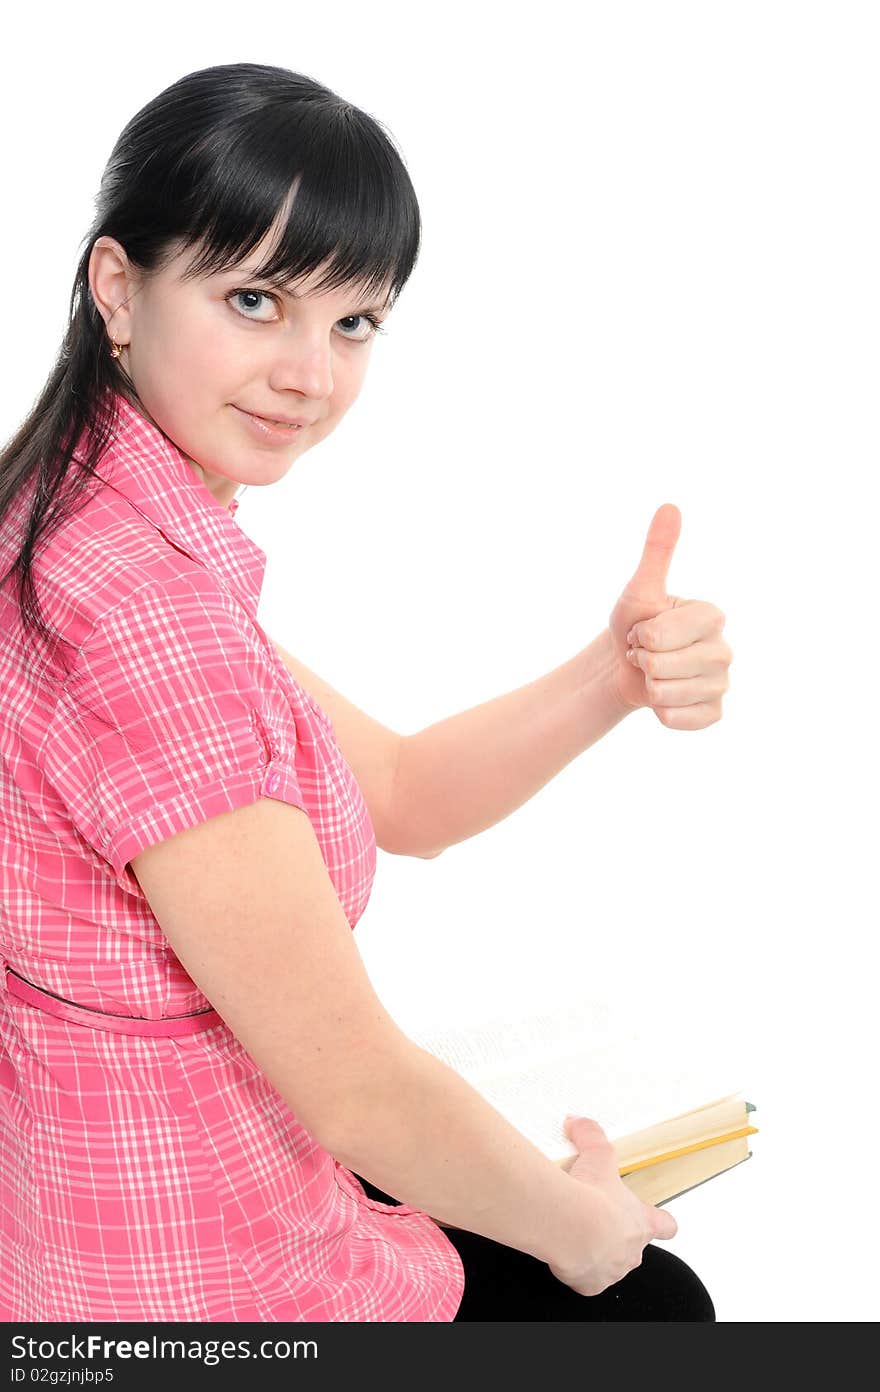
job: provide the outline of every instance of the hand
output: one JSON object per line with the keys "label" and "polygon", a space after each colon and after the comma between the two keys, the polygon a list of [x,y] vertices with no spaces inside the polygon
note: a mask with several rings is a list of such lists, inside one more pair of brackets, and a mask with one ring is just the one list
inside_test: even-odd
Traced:
{"label": "hand", "polygon": [[677,506],[667,503],[659,507],[650,525],[640,563],[613,610],[609,622],[615,665],[613,677],[615,691],[625,711],[650,706],[661,723],[670,728],[693,730],[708,726],[722,718],[721,698],[729,686],[728,669],[734,653],[721,636],[726,616],[714,605],[705,601],[687,600],[666,594],[666,578],[672,554],[680,533],[681,515]]}
{"label": "hand", "polygon": [[590,1189],[589,1221],[583,1235],[582,1248],[563,1265],[548,1263],[551,1273],[578,1293],[587,1296],[597,1295],[641,1264],[643,1249],[654,1238],[668,1240],[676,1235],[678,1224],[671,1213],[643,1202],[621,1179],[614,1148],[599,1124],[586,1117],[566,1117],[565,1132],[579,1150],[567,1173]]}

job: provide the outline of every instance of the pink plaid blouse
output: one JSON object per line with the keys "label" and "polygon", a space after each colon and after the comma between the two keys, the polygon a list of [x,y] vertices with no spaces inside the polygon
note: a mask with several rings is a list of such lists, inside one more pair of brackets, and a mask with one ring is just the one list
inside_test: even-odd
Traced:
{"label": "pink plaid blouse", "polygon": [[[119,421],[85,505],[38,549],[35,577],[44,614],[69,643],[66,657],[25,646],[11,578],[0,589],[0,1317],[5,1321],[452,1321],[465,1288],[461,1259],[443,1230],[419,1209],[370,1200],[357,1180],[306,1131],[184,969],[164,936],[128,863],[137,852],[208,818],[268,795],[304,809],[313,825],[332,883],[353,929],[368,902],[376,865],[376,839],[358,784],[341,754],[329,717],[293,679],[255,617],[267,558],[201,481],[171,442],[118,395]],[[11,564],[12,517],[0,525],[1,570]]]}

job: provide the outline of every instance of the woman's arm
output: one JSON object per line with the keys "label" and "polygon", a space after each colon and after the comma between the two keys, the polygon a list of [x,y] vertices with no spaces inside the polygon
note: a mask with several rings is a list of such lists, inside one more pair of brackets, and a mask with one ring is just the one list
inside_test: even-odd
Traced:
{"label": "woman's arm", "polygon": [[589,1248],[595,1199],[523,1136],[459,1075],[407,1038],[390,1018],[375,993],[331,881],[309,819],[301,808],[263,797],[254,803],[217,815],[139,853],[130,863],[157,921],[179,960],[296,1116],[323,1148],[386,1192],[448,1224],[468,1229],[564,1267]]}
{"label": "woman's arm", "polygon": [[572,659],[531,683],[408,736],[397,733],[366,714],[275,642],[276,650],[296,680],[330,716],[342,752],[362,789],[380,848],[389,853],[431,859],[448,847],[496,824],[537,793],[553,776],[622,720],[633,709],[622,705],[611,676],[616,668],[608,629]]}
{"label": "woman's arm", "polygon": [[537,793],[553,776],[621,721],[633,708],[622,705],[612,677],[616,666],[608,628],[575,657],[535,681],[404,738],[401,748],[395,791],[396,823],[406,829],[408,854],[427,858],[496,824]]}

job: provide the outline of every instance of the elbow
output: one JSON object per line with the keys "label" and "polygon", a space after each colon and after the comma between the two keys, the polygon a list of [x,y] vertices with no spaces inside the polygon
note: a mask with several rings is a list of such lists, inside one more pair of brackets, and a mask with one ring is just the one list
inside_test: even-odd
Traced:
{"label": "elbow", "polygon": [[376,838],[380,847],[386,853],[404,857],[430,860],[440,855],[445,847],[438,847],[434,849],[423,849],[414,844],[414,837],[397,836],[393,837],[387,835],[380,839]]}

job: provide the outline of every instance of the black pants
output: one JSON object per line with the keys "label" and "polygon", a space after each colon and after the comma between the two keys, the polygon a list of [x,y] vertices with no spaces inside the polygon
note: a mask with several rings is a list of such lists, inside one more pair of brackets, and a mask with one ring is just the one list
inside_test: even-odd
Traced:
{"label": "black pants", "polygon": [[[535,1257],[467,1230],[452,1227],[443,1229],[461,1257],[465,1275],[465,1291],[455,1321],[716,1321],[715,1310],[710,1296],[696,1274],[675,1254],[651,1243],[645,1247],[641,1265],[597,1296],[582,1296],[554,1277],[548,1265]],[[369,1197],[392,1204],[399,1202],[358,1176]]]}

